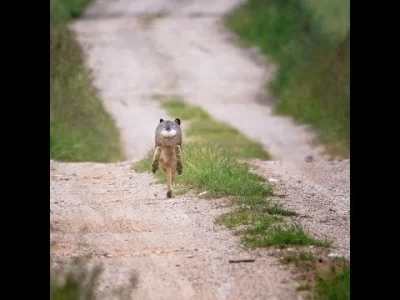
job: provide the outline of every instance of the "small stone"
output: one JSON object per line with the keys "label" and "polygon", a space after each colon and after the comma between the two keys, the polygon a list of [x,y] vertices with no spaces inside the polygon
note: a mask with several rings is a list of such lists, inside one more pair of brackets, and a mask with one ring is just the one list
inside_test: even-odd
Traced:
{"label": "small stone", "polygon": [[193,258],[193,255],[188,255],[185,257],[189,258]]}
{"label": "small stone", "polygon": [[331,253],[327,255],[329,256],[327,257],[334,258],[343,258],[344,256],[338,253]]}
{"label": "small stone", "polygon": [[315,160],[314,159],[312,155],[309,155],[305,157],[305,161],[307,162],[311,162]]}
{"label": "small stone", "polygon": [[271,183],[277,183],[279,180],[273,178],[269,178],[268,181]]}

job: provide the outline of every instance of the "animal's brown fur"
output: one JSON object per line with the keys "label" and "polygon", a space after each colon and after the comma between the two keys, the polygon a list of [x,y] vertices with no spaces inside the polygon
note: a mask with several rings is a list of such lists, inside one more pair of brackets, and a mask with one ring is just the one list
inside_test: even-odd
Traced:
{"label": "animal's brown fur", "polygon": [[[181,174],[183,170],[182,155],[182,134],[180,124],[181,123],[179,119],[172,121],[160,119],[160,122],[156,128],[155,139],[155,151],[152,164],[152,172],[155,174],[159,167],[167,174],[167,197],[172,198],[173,186],[176,173]],[[163,136],[162,133],[165,130],[175,130],[176,132],[175,136],[167,137]]]}

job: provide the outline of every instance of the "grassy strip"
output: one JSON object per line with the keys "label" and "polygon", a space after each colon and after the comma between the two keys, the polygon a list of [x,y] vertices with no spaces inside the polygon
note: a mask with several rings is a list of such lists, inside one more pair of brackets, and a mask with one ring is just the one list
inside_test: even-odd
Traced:
{"label": "grassy strip", "polygon": [[[188,136],[183,145],[183,158],[184,170],[182,175],[176,177],[176,184],[182,193],[188,189],[193,189],[198,192],[205,191],[204,197],[208,198],[223,197],[230,199],[234,208],[232,211],[218,218],[217,222],[235,230],[244,244],[250,247],[261,247],[276,246],[284,248],[289,245],[305,245],[328,246],[328,242],[314,239],[310,237],[298,226],[288,223],[287,218],[296,214],[284,209],[278,203],[266,198],[272,194],[272,188],[262,176],[250,172],[247,164],[239,163],[238,158],[267,158],[269,154],[263,153],[260,145],[251,141],[227,125],[213,120],[205,111],[198,107],[187,105],[180,100],[162,101],[162,106],[173,116],[181,118],[183,127]],[[153,152],[151,152],[146,158],[133,166],[137,172],[150,172]],[[160,182],[165,182],[165,175],[161,171],[156,175]],[[186,131],[185,122],[190,124]]]}
{"label": "grassy strip", "polygon": [[194,141],[198,140],[200,141],[205,140],[209,143],[217,145],[221,148],[229,150],[236,156],[242,158],[248,158],[271,159],[270,154],[263,149],[260,143],[251,140],[232,127],[225,123],[216,121],[206,112],[200,108],[195,106],[188,106],[178,99],[174,99],[167,101],[162,101],[161,104],[162,108],[166,109],[171,115],[179,115],[181,120],[182,120],[191,122],[191,126],[187,129],[186,133],[189,138]]}
{"label": "grassy strip", "polygon": [[311,124],[318,130],[322,142],[326,143],[329,153],[347,157],[349,153],[350,127],[350,53],[349,0],[343,0],[332,1],[326,0],[289,0],[285,1],[273,0],[268,1],[258,0],[250,0],[226,17],[226,26],[240,36],[245,43],[257,46],[273,60],[278,63],[279,67],[275,80],[271,82],[270,88],[280,100],[277,105],[275,112],[294,116],[297,120]]}
{"label": "grassy strip", "polygon": [[70,31],[67,27],[67,22],[74,17],[78,16],[90,0],[52,0],[50,14],[51,27],[50,32],[50,60],[51,64],[50,83],[50,155],[53,159],[65,161],[86,161],[113,162],[123,159],[119,132],[113,120],[106,111],[91,83],[89,71],[85,69],[82,50]]}

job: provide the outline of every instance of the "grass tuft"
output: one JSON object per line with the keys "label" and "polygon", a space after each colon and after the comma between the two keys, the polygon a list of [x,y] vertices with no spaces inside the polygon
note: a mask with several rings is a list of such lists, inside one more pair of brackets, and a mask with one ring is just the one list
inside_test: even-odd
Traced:
{"label": "grass tuft", "polygon": [[88,268],[86,262],[80,259],[78,259],[73,261],[71,265],[61,270],[51,269],[50,294],[50,298],[54,300],[71,300],[80,299],[95,300],[96,298],[95,291],[96,285],[102,272],[101,266],[96,266],[92,268]]}
{"label": "grass tuft", "polygon": [[261,225],[256,225],[243,231],[245,232],[244,243],[253,247],[263,247],[276,246],[279,248],[284,248],[288,246],[294,245],[299,246],[312,245],[320,247],[329,247],[330,243],[327,241],[321,241],[313,238],[309,236],[298,226],[293,226],[295,225],[288,226],[284,223],[278,223],[272,224],[264,223]]}
{"label": "grass tuft", "polygon": [[338,267],[333,266],[328,273],[318,279],[315,289],[315,299],[320,300],[350,300],[350,268],[348,264],[344,264],[346,265]]}
{"label": "grass tuft", "polygon": [[[291,249],[290,254],[285,255],[282,259],[282,262],[286,264],[293,264],[297,267],[297,271],[301,273],[300,278],[304,280],[303,284],[296,290],[309,291],[312,293],[312,299],[325,300],[350,300],[350,273],[349,262],[344,259],[331,259],[325,255],[328,253],[324,250],[318,258],[311,253],[300,251],[293,252]],[[307,288],[302,288],[303,286],[307,286]]]}
{"label": "grass tuft", "polygon": [[[184,175],[176,177],[176,184],[183,184],[188,186],[193,189],[207,191],[210,197],[235,195],[238,196],[245,196],[249,194],[263,197],[271,194],[271,187],[264,184],[265,180],[263,177],[248,172],[248,166],[237,162],[234,155],[226,149],[213,144],[195,142],[183,146],[184,156],[183,154]],[[140,172],[150,172],[153,155],[151,151],[145,158],[134,165],[133,170]],[[164,182],[166,178],[162,171],[157,171],[156,176],[160,181]]]}

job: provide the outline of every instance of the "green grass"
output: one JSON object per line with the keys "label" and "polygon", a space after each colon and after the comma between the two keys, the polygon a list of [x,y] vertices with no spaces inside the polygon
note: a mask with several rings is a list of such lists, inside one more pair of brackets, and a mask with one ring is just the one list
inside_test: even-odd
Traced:
{"label": "green grass", "polygon": [[286,264],[292,263],[296,266],[298,271],[302,274],[299,278],[302,278],[307,281],[296,289],[302,291],[310,291],[312,296],[311,298],[317,300],[350,300],[350,273],[349,262],[344,259],[331,259],[323,255],[317,259],[313,254],[301,251],[299,252],[291,253],[283,257],[282,262]]}
{"label": "green grass", "polygon": [[51,262],[50,298],[53,300],[75,300],[79,299],[96,300],[95,287],[99,280],[102,270],[101,266],[96,266],[92,268],[88,268],[86,261],[76,259],[67,267],[62,268],[61,270],[57,270]]}
{"label": "green grass", "polygon": [[[183,174],[176,177],[176,185],[180,190],[189,189],[199,192],[207,192],[203,197],[208,198],[224,197],[231,201],[233,208],[230,212],[220,216],[216,222],[234,230],[239,235],[246,246],[253,247],[267,247],[271,246],[284,247],[291,245],[314,245],[324,247],[329,246],[328,242],[316,240],[310,237],[299,227],[293,225],[289,226],[286,219],[296,215],[296,213],[285,209],[277,202],[269,199],[272,194],[272,189],[264,177],[251,172],[248,165],[237,160],[248,157],[268,157],[257,150],[260,144],[254,143],[226,124],[220,123],[212,119],[205,111],[198,107],[188,105],[179,100],[175,99],[171,101],[162,101],[162,106],[171,115],[182,120],[182,127],[188,135],[188,139],[183,142]],[[132,166],[137,172],[150,172],[153,155],[152,150],[146,158]],[[159,183],[165,183],[166,178],[164,173],[160,171],[156,175]]]}
{"label": "green grass", "polygon": [[[55,300],[94,300],[99,299],[99,295],[96,292],[96,288],[100,281],[100,276],[102,275],[103,271],[102,265],[89,266],[87,258],[80,257],[73,260],[68,264],[58,268],[50,260],[50,274],[51,278],[50,283],[50,299]],[[137,285],[138,279],[136,275],[132,274],[129,282],[124,285],[113,288],[112,292],[116,297],[117,300],[130,299],[130,294]]]}
{"label": "green grass", "polygon": [[82,50],[71,32],[67,27],[67,22],[73,18],[78,16],[90,0],[52,0],[50,14],[51,27],[50,32],[50,64],[51,68],[50,79],[50,156],[54,159],[64,161],[86,161],[113,162],[123,159],[119,132],[114,121],[106,111],[95,90],[92,85],[89,71],[85,68]]}
{"label": "green grass", "polygon": [[321,278],[318,279],[315,289],[315,299],[322,300],[350,300],[350,268],[347,264],[341,267],[334,267],[326,274]]}
{"label": "green grass", "polygon": [[[249,173],[247,165],[237,163],[236,158],[228,150],[213,144],[196,142],[183,145],[183,154],[184,176],[176,176],[176,185],[182,184],[199,191],[207,190],[209,197],[227,196],[232,195],[244,197],[250,195],[257,197],[263,197],[269,195],[271,191],[270,187],[264,184],[264,178],[255,174]],[[139,172],[145,172],[151,170],[152,152],[146,158],[135,164],[134,169]],[[157,172],[156,175],[160,182],[164,182],[166,178],[163,172]]]}
{"label": "green grass", "polygon": [[305,252],[298,252],[300,253],[296,253],[296,255],[288,255],[283,258],[284,262],[287,263],[298,263],[310,261],[311,262],[315,261],[315,256],[314,258],[313,254]]}
{"label": "green grass", "polygon": [[194,119],[202,121],[207,121],[211,120],[211,117],[207,112],[200,108],[196,106],[189,106],[185,104],[185,103],[178,99],[171,99],[173,100],[161,101],[161,107],[165,109],[172,115],[178,116],[182,120],[189,120]]}
{"label": "green grass", "polygon": [[184,104],[180,99],[173,99],[168,101],[162,101],[161,106],[174,116],[178,116],[182,121],[187,120],[191,120],[191,125],[186,132],[188,137],[194,140],[206,140],[208,143],[217,145],[222,148],[228,149],[236,155],[242,158],[257,158],[266,160],[270,158],[270,154],[264,150],[260,143],[253,141],[239,132],[239,131],[225,123],[214,120],[208,113],[199,107]]}
{"label": "green grass", "polygon": [[300,252],[298,257],[300,261],[313,261],[315,259],[313,255],[311,253],[301,252]]}
{"label": "green grass", "polygon": [[299,285],[296,289],[298,291],[307,291],[311,290],[312,287],[308,284],[301,284],[303,285]]}
{"label": "green grass", "polygon": [[288,226],[284,222],[283,224],[277,223],[279,224],[268,224],[254,225],[250,228],[243,231],[245,235],[244,240],[245,244],[251,245],[253,247],[261,247],[276,246],[279,248],[284,248],[292,245],[301,246],[312,245],[320,247],[329,247],[330,243],[326,241],[321,241],[313,238],[307,235],[304,230],[299,227],[294,225]]}
{"label": "green grass", "polygon": [[267,1],[259,0],[250,0],[226,17],[226,25],[241,38],[247,44],[256,46],[280,66],[275,78],[269,86],[279,99],[276,108],[276,113],[294,116],[299,121],[313,125],[317,130],[321,139],[326,144],[328,152],[341,156],[349,156],[350,124],[350,55],[349,0],[343,0],[332,1],[326,0],[290,0],[286,1],[272,0]]}

